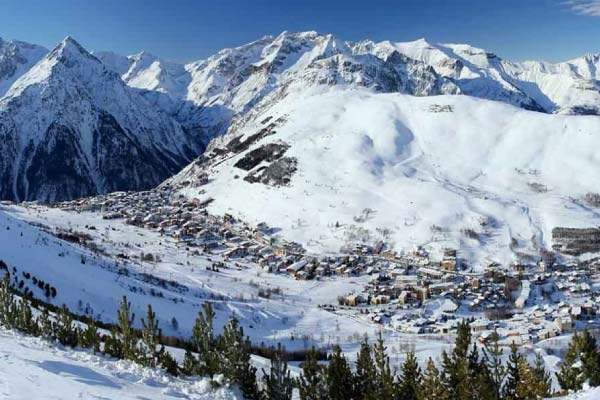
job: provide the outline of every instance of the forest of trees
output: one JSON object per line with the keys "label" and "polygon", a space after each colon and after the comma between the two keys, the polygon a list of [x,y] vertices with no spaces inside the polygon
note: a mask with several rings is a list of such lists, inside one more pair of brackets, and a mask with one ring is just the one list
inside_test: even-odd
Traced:
{"label": "forest of trees", "polygon": [[[396,372],[390,364],[388,352],[381,333],[374,343],[362,342],[354,365],[348,360],[339,347],[335,347],[324,362],[320,362],[320,353],[314,349],[309,351],[298,378],[292,378],[281,344],[272,354],[270,370],[262,370],[261,378],[257,380],[257,370],[251,363],[252,345],[236,318],[231,318],[218,335],[213,326],[215,315],[210,301],[205,303],[196,320],[182,363],[178,363],[160,342],[161,333],[156,316],[150,305],[141,321],[141,329],[134,328],[135,316],[131,311],[130,304],[124,296],[117,312],[117,323],[107,332],[101,333],[99,321],[88,320],[84,323],[74,320],[73,315],[64,305],[51,314],[46,307],[32,305],[32,299],[15,295],[7,273],[0,285],[0,326],[58,342],[66,346],[79,347],[120,359],[127,359],[148,367],[161,368],[173,375],[206,376],[212,379],[217,375],[222,375],[228,383],[238,386],[244,397],[251,400],[291,400],[293,390],[297,389],[302,400],[461,400],[469,399],[512,400],[541,399],[552,395],[551,379],[540,354],[531,365],[513,344],[510,349],[507,362],[503,361],[504,350],[499,344],[496,334],[486,346],[480,347],[472,339],[469,321],[459,322],[454,347],[450,352],[442,352],[440,366],[429,358],[424,369],[420,366],[414,353],[409,352]],[[589,331],[574,334],[561,369],[556,375],[563,392],[579,390],[586,381],[592,386],[600,385],[600,353],[595,339]]]}

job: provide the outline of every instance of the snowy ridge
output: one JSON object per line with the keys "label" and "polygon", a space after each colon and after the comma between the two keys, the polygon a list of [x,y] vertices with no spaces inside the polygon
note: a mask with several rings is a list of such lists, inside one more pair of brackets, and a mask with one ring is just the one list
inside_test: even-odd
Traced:
{"label": "snowy ridge", "polygon": [[2,97],[14,82],[47,54],[48,50],[40,46],[18,41],[5,41],[0,38],[0,97]]}

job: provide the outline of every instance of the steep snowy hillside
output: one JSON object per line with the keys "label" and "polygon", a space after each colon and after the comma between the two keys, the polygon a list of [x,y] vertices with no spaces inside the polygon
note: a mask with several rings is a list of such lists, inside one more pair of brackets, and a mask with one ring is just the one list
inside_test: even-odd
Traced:
{"label": "steep snowy hillside", "polygon": [[17,80],[0,102],[0,199],[53,201],[119,190],[138,190],[151,187],[176,172],[202,150],[199,138],[189,133],[171,118],[159,111],[71,38],[67,38],[31,69]]}
{"label": "steep snowy hillside", "polygon": [[5,41],[0,38],[0,97],[2,97],[14,82],[47,54],[48,50],[40,46],[18,41]]}
{"label": "steep snowy hillside", "polygon": [[111,361],[101,356],[96,356],[86,351],[80,351],[58,348],[51,344],[40,339],[0,330],[0,396],[1,400],[60,399],[64,400],[77,399],[166,399],[180,398],[200,400],[233,399],[242,398],[231,389],[213,389],[207,379],[198,378],[186,380],[173,378],[160,371],[141,367],[129,361]]}
{"label": "steep snowy hillside", "polygon": [[395,94],[378,94],[362,89],[329,88],[298,92],[278,102],[271,108],[255,112],[245,122],[233,127],[227,135],[214,141],[204,155],[167,183],[182,188],[187,195],[214,199],[209,208],[216,213],[232,213],[254,222],[264,221],[283,230],[282,235],[306,244],[312,251],[338,251],[345,243],[384,240],[400,251],[417,245],[428,245],[435,251],[447,246],[462,249],[462,257],[481,263],[518,261],[551,246],[551,229],[557,226],[587,227],[600,225],[600,212],[578,201],[585,193],[598,191],[596,175],[599,119],[594,116],[559,116],[528,111],[500,103],[463,96],[418,97]]}

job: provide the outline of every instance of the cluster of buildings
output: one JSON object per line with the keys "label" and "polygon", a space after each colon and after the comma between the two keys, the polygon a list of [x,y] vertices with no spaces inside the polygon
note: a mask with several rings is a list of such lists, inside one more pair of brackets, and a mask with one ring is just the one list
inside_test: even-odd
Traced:
{"label": "cluster of buildings", "polygon": [[497,330],[502,340],[522,344],[549,338],[571,330],[575,327],[596,327],[597,302],[600,298],[596,283],[600,268],[592,262],[561,265],[541,262],[529,265],[520,264],[505,268],[498,265],[489,265],[483,273],[467,273],[455,249],[446,249],[440,259],[434,261],[422,247],[401,255],[387,248],[384,242],[379,242],[371,246],[362,244],[344,248],[340,254],[333,256],[308,255],[300,244],[283,240],[265,223],[252,226],[229,215],[215,216],[208,213],[206,207],[211,201],[176,197],[167,189],[157,189],[152,191],[127,193],[121,192],[58,204],[62,209],[101,212],[104,219],[123,218],[126,223],[158,231],[206,254],[220,255],[226,260],[246,261],[268,272],[284,274],[299,280],[321,279],[332,276],[346,277],[368,275],[372,277],[362,292],[348,294],[337,299],[343,310],[403,332],[419,334],[451,334],[459,320],[471,317],[474,321],[471,325],[475,337],[482,341],[488,340],[491,334]]}

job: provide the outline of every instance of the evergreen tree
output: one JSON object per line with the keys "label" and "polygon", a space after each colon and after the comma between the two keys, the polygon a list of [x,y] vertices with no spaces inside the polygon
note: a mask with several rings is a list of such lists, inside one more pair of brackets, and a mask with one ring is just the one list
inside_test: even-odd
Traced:
{"label": "evergreen tree", "polygon": [[21,297],[21,300],[17,303],[17,307],[15,328],[24,333],[32,335],[38,335],[38,326],[36,322],[33,317],[31,307],[28,301]]}
{"label": "evergreen tree", "polygon": [[520,400],[521,398],[518,389],[522,378],[521,374],[522,370],[523,357],[519,352],[514,342],[511,346],[511,350],[507,365],[507,375],[503,390],[503,398],[507,400]]}
{"label": "evergreen tree", "polygon": [[313,348],[308,351],[306,360],[303,366],[303,372],[297,382],[300,398],[302,400],[322,400],[326,398],[326,386],[323,366],[319,365],[318,360],[318,352]]}
{"label": "evergreen tree", "polygon": [[198,360],[192,353],[188,348],[185,353],[183,362],[181,370],[183,374],[189,376],[198,375],[200,368]]}
{"label": "evergreen tree", "polygon": [[327,400],[346,400],[355,398],[353,387],[353,379],[352,372],[348,363],[339,346],[336,346],[335,350],[328,358],[329,363],[326,369],[325,377],[327,389]]}
{"label": "evergreen tree", "polygon": [[419,400],[428,400],[432,399],[441,400],[448,400],[448,394],[446,388],[443,383],[441,377],[439,370],[437,369],[433,360],[429,358],[426,368],[424,372],[421,386],[421,390],[419,394]]}
{"label": "evergreen tree", "polygon": [[53,327],[49,312],[47,308],[43,308],[38,319],[38,323],[40,330],[40,334],[44,339],[54,340],[55,338]]}
{"label": "evergreen tree", "polygon": [[239,324],[237,319],[233,318],[225,325],[219,348],[222,356],[221,363],[223,375],[231,382],[239,385],[241,391],[245,399],[250,400],[260,399],[260,395],[256,381],[256,368],[250,364],[251,350],[251,344],[248,338],[244,338],[243,328]]}
{"label": "evergreen tree", "polygon": [[584,329],[581,335],[576,336],[578,340],[576,344],[582,367],[582,372],[589,385],[594,387],[600,385],[600,354],[597,345],[596,340],[588,330]]}
{"label": "evergreen tree", "polygon": [[123,346],[118,329],[119,328],[113,327],[111,330],[111,334],[105,338],[104,345],[104,353],[112,356],[119,359],[123,359],[124,357]]}
{"label": "evergreen tree", "polygon": [[294,383],[289,371],[287,363],[285,360],[281,344],[278,344],[278,348],[271,360],[271,367],[268,373],[263,369],[263,378],[262,378],[264,386],[263,393],[263,398],[267,400],[291,400]]}
{"label": "evergreen tree", "polygon": [[173,356],[169,352],[162,348],[158,355],[158,365],[162,368],[168,373],[174,376],[178,376],[179,372],[179,367],[177,362]]}
{"label": "evergreen tree", "polygon": [[141,336],[143,349],[141,358],[144,365],[151,367],[155,367],[159,364],[161,355],[164,351],[164,347],[161,347],[158,351],[159,343],[159,339],[161,335],[161,331],[158,327],[158,322],[150,304],[148,304],[146,318],[141,318],[142,328],[142,334]]}
{"label": "evergreen tree", "polygon": [[502,360],[503,351],[499,344],[499,335],[495,330],[491,335],[489,344],[486,344],[483,350],[483,357],[488,370],[490,374],[492,388],[495,394],[492,398],[498,400],[501,398],[501,394],[502,384],[506,376],[506,369]]}
{"label": "evergreen tree", "polygon": [[219,372],[219,358],[216,350],[217,344],[214,335],[213,323],[215,314],[209,301],[203,304],[203,312],[199,312],[193,328],[192,341],[199,358],[201,370],[199,372],[205,375],[209,375],[212,379],[215,374]]}
{"label": "evergreen tree", "polygon": [[556,375],[559,384],[564,391],[576,391],[581,389],[585,379],[581,367],[578,362],[579,361],[578,344],[578,333],[575,331],[567,349],[564,360],[559,371]]}
{"label": "evergreen tree", "polygon": [[551,396],[551,392],[552,384],[550,374],[546,371],[544,361],[540,353],[537,352],[533,367],[531,368],[533,385],[536,387],[534,393],[537,399],[546,398]]}
{"label": "evergreen tree", "polygon": [[376,400],[376,388],[375,386],[377,378],[377,374],[372,355],[372,349],[366,338],[361,344],[359,352],[357,356],[355,378],[354,377],[355,384],[356,396],[361,399],[366,400]]}
{"label": "evergreen tree", "polygon": [[13,305],[15,302],[14,296],[11,290],[10,283],[10,278],[8,273],[5,273],[0,286],[0,324],[6,328],[10,329],[14,327],[14,320],[15,318]]}
{"label": "evergreen tree", "polygon": [[390,400],[394,398],[395,388],[394,376],[391,370],[390,365],[389,358],[387,354],[387,347],[385,347],[383,337],[381,332],[379,332],[377,341],[374,347],[374,357],[376,373],[375,387],[376,389],[376,398],[382,400]]}
{"label": "evergreen tree", "polygon": [[135,314],[131,313],[131,305],[127,300],[126,296],[123,296],[118,312],[118,318],[119,331],[121,336],[120,340],[122,345],[122,350],[123,358],[135,361],[138,359],[137,345],[138,341],[133,325]]}
{"label": "evergreen tree", "polygon": [[422,374],[416,358],[414,352],[409,352],[405,361],[401,369],[400,379],[396,398],[403,400],[418,400],[420,396]]}
{"label": "evergreen tree", "polygon": [[54,326],[54,330],[57,340],[62,344],[68,346],[77,346],[77,333],[73,326],[73,319],[66,305],[64,303],[58,310],[56,314],[56,321]]}
{"label": "evergreen tree", "polygon": [[466,321],[462,321],[457,324],[457,336],[455,342],[455,346],[451,354],[442,351],[442,378],[450,400],[461,400],[470,398],[472,395],[472,382],[469,370],[468,352],[471,340],[470,324]]}
{"label": "evergreen tree", "polygon": [[100,341],[97,327],[95,319],[90,319],[87,324],[86,328],[79,331],[79,337],[78,341],[81,347],[92,349],[94,353],[100,352]]}

